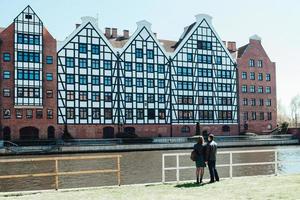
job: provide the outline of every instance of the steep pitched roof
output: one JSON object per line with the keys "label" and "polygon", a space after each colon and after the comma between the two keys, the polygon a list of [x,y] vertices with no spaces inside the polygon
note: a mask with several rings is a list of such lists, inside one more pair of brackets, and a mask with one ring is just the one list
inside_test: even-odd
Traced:
{"label": "steep pitched roof", "polygon": [[247,44],[243,46],[238,48],[238,58],[240,58],[244,53],[249,45],[250,44]]}
{"label": "steep pitched roof", "polygon": [[178,42],[176,42],[176,43],[173,47],[174,49],[178,48],[176,47],[179,46],[179,45],[186,36],[192,29],[196,23],[195,21],[194,23],[193,23],[187,27],[185,29]]}

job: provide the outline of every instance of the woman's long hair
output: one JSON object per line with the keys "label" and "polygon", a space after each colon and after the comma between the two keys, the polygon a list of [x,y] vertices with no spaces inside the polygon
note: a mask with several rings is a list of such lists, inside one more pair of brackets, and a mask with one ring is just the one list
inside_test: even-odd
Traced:
{"label": "woman's long hair", "polygon": [[203,136],[199,136],[198,140],[198,144],[199,144],[203,145],[204,144],[204,140]]}

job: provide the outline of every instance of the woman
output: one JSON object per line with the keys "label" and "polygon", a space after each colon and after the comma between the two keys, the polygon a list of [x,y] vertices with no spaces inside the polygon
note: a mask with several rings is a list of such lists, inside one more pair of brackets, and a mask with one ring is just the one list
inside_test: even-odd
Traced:
{"label": "woman", "polygon": [[[201,136],[200,136],[197,143],[194,145],[194,149],[196,153],[196,162],[195,160],[196,166],[196,178],[197,184],[201,184],[202,182],[204,171],[204,167],[206,167],[205,160],[205,149],[204,138]],[[199,179],[199,175],[200,177],[200,182]]]}

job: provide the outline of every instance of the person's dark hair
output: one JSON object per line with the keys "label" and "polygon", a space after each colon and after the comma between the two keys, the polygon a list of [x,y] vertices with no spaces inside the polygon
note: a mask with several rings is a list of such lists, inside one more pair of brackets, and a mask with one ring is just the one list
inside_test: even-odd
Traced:
{"label": "person's dark hair", "polygon": [[213,134],[209,134],[209,136],[207,137],[211,138],[212,141],[214,139],[214,135]]}
{"label": "person's dark hair", "polygon": [[204,144],[204,140],[203,136],[199,136],[198,140],[198,144],[202,144],[200,145]]}

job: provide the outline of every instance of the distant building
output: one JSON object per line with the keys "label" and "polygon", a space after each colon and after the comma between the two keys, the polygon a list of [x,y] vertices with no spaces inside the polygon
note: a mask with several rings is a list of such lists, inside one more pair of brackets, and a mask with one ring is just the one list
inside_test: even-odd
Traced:
{"label": "distant building", "polygon": [[240,131],[244,132],[265,133],[269,132],[277,127],[277,111],[276,88],[276,64],[270,60],[261,43],[261,38],[256,35],[249,38],[249,43],[239,48],[237,52],[237,59],[239,83],[239,100],[240,108],[239,106],[240,118]]}

